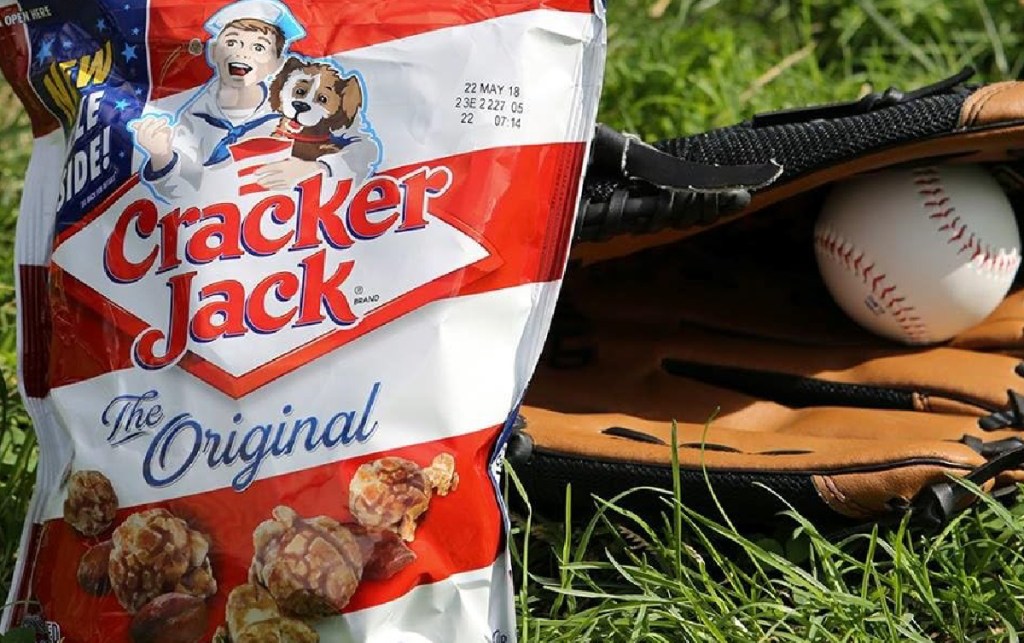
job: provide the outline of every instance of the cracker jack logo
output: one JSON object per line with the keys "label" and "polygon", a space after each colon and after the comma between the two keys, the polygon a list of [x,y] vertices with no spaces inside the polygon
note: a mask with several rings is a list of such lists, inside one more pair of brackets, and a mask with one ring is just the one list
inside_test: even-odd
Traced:
{"label": "cracker jack logo", "polygon": [[[116,284],[136,284],[147,276],[176,271],[167,281],[169,319],[164,327],[150,326],[137,337],[132,357],[144,369],[159,369],[178,362],[190,339],[205,344],[223,338],[239,338],[251,333],[271,336],[285,328],[318,325],[328,320],[344,327],[359,321],[344,287],[355,269],[355,259],[344,259],[329,268],[329,250],[347,250],[357,243],[377,239],[388,233],[410,232],[426,227],[430,202],[446,193],[451,183],[450,169],[424,168],[398,179],[376,177],[354,192],[351,179],[338,183],[332,193],[324,193],[322,177],[308,178],[297,187],[298,197],[275,195],[265,197],[244,212],[232,201],[159,213],[156,203],[145,198],[131,203],[120,213],[104,246],[103,261],[106,274]],[[272,271],[250,287],[238,279],[222,279],[197,287],[197,266],[245,257],[256,259],[282,252],[304,252],[296,270]],[[144,255],[136,259],[128,246],[144,247]],[[185,229],[194,226],[195,230],[180,248]],[[281,230],[273,234],[264,232],[271,227]],[[199,303],[199,309],[191,313],[192,303]]]}
{"label": "cracker jack logo", "polygon": [[346,73],[331,60],[312,60],[286,54],[290,43],[305,33],[285,7],[273,0],[244,0],[228,5],[206,23],[211,80],[183,102],[175,114],[147,114],[130,125],[141,159],[134,177],[58,238],[52,260],[69,294],[115,324],[130,340],[132,363],[145,370],[179,366],[230,395],[240,397],[334,349],[435,300],[496,269],[501,262],[488,242],[458,218],[446,196],[458,179],[447,165],[426,163],[399,171],[378,172],[380,145],[368,124],[366,84],[357,72]]}

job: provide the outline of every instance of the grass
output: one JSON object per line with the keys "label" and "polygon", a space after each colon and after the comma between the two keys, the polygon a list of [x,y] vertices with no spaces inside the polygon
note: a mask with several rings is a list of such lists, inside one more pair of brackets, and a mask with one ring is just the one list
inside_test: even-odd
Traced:
{"label": "grass", "polygon": [[1018,77],[1024,67],[1024,37],[1016,27],[1024,13],[1017,0],[988,1],[966,0],[937,4],[928,0],[853,0],[845,3],[811,0],[770,3],[753,0],[692,1],[614,0],[609,9],[609,51],[600,119],[609,124],[654,139],[699,132],[711,127],[732,124],[760,111],[854,98],[867,89],[895,86],[908,89],[937,80],[970,64],[980,71],[979,79],[994,80]]}
{"label": "grass", "polygon": [[582,529],[566,532],[557,524],[520,520],[513,547],[520,567],[525,563],[532,573],[520,579],[521,633],[523,641],[896,641],[976,641],[1015,640],[1024,620],[1022,561],[1019,551],[1024,520],[1020,512],[994,506],[959,516],[938,535],[925,538],[901,528],[882,534],[875,531],[832,543],[795,513],[780,518],[793,527],[787,540],[746,538],[728,527],[686,511],[669,492],[663,494],[667,519],[655,525],[606,502]]}
{"label": "grass", "polygon": [[[829,541],[797,515],[785,515],[763,536],[742,535],[729,528],[726,516],[713,521],[687,512],[670,493],[663,493],[664,518],[647,522],[605,499],[596,515],[583,517],[583,525],[567,529],[568,519],[517,514],[512,537],[521,638],[526,641],[1015,641],[1024,627],[1024,511],[991,504],[961,516],[939,534],[925,536],[902,528]],[[977,81],[1019,78],[1024,68],[1024,7],[1016,0],[957,0],[939,4],[929,0],[809,0],[768,3],[757,0],[612,0],[609,10],[609,53],[600,120],[650,139],[688,134],[745,119],[759,111],[856,98],[865,91],[893,86],[908,89],[935,81],[970,64],[980,71]],[[16,392],[12,264],[15,211],[30,143],[25,120],[6,86],[0,96],[0,198],[0,384],[0,396],[0,595],[5,595],[33,475],[34,441]]]}
{"label": "grass", "polygon": [[13,280],[16,213],[31,146],[31,135],[28,129],[28,121],[10,87],[5,84],[0,85],[0,142],[0,272],[0,380],[0,595],[5,601],[19,543],[23,519],[33,489],[36,455],[36,442],[17,390],[16,365],[16,317]]}

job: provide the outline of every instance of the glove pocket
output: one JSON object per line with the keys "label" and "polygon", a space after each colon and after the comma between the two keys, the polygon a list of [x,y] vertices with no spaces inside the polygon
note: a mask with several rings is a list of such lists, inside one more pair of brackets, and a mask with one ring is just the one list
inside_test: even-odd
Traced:
{"label": "glove pocket", "polygon": [[583,373],[589,369],[657,373],[706,384],[795,407],[841,406],[973,415],[980,418],[1013,411],[1007,391],[1024,389],[1024,366],[1008,339],[1015,332],[1024,338],[1024,291],[1015,291],[984,325],[951,342],[925,346],[907,346],[869,333],[848,319],[826,291],[815,263],[811,226],[820,194],[809,193],[772,209],[667,246],[592,265],[570,268],[549,337],[546,357]]}

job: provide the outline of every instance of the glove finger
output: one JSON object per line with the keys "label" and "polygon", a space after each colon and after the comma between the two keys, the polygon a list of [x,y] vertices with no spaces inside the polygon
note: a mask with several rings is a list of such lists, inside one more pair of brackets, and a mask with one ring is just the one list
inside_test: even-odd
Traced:
{"label": "glove finger", "polygon": [[[987,458],[964,444],[936,439],[866,440],[727,429],[714,422],[709,426],[680,422],[677,426],[678,459],[683,483],[683,501],[699,510],[708,500],[711,489],[736,510],[746,512],[759,483],[767,486],[811,520],[831,519],[876,520],[905,511],[924,490],[948,480],[949,476],[964,476],[984,465]],[[592,491],[607,497],[633,483],[671,489],[671,426],[667,423],[614,414],[577,414],[526,406],[522,410],[525,421],[512,462],[533,485],[551,490],[551,485],[570,478],[586,495]],[[1001,490],[1024,480],[1024,472],[1012,469],[983,484],[987,490]],[[766,517],[757,512],[740,516],[740,520],[761,521]],[[886,424],[889,418],[876,413],[876,421]],[[782,508],[777,499],[770,503],[776,511]]]}
{"label": "glove finger", "polygon": [[1024,288],[1010,293],[996,309],[981,323],[959,334],[951,340],[950,345],[965,349],[999,351],[1020,357],[1024,352]]}
{"label": "glove finger", "polygon": [[985,416],[1009,411],[1008,391],[1022,389],[1024,371],[1020,359],[1006,355],[981,353],[944,347],[903,351],[838,348],[831,349],[767,342],[757,339],[727,336],[694,328],[680,327],[680,331],[664,347],[663,367],[671,373],[773,399],[791,405],[829,405],[862,406]]}
{"label": "glove finger", "polygon": [[[617,413],[623,417],[658,422],[667,427],[672,420],[701,426],[713,417],[717,427],[740,431],[886,441],[929,439],[962,443],[966,436],[987,441],[996,441],[1023,436],[1017,429],[984,427],[977,414],[922,413],[913,408],[883,410],[850,406],[807,406],[794,408],[743,393],[730,380],[731,387],[720,387],[693,379],[672,374],[659,356],[663,343],[649,335],[640,340],[629,329],[621,329],[614,342],[604,343],[598,352],[587,355],[574,364],[558,362],[548,353],[537,369],[527,395],[527,404],[572,414]],[[767,386],[780,375],[766,376]]]}
{"label": "glove finger", "polygon": [[[733,428],[728,418],[715,418],[706,423],[676,422],[681,461],[691,465],[703,461],[713,468],[836,471],[869,469],[877,466],[912,461],[943,463],[953,469],[970,470],[984,463],[986,457],[960,440],[971,433],[970,418],[953,416],[928,418],[927,427],[918,429],[913,436],[882,438],[891,422],[911,421],[897,413],[826,411],[816,409],[805,414],[791,413],[788,417],[794,421],[792,425]],[[609,456],[641,462],[663,463],[668,461],[664,448],[671,444],[671,422],[642,419],[619,413],[569,413],[527,405],[522,411],[528,433],[535,434],[544,446],[571,452],[585,452],[593,457]],[[842,429],[866,422],[875,424],[850,437],[842,435]],[[946,419],[948,426],[932,428],[932,419]],[[957,421],[962,425],[959,431],[954,428]],[[980,436],[982,444],[990,436]]]}

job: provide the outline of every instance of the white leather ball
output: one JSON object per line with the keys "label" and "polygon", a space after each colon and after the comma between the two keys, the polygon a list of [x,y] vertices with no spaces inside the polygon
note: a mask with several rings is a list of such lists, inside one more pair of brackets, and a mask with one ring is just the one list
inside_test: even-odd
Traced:
{"label": "white leather ball", "polygon": [[1021,260],[1019,231],[1011,204],[996,179],[978,165],[940,165],[921,168],[888,170],[859,176],[836,185],[827,196],[815,226],[815,250],[821,275],[836,303],[861,326],[882,336],[909,344],[927,344],[945,341],[984,320],[1008,293]]}

